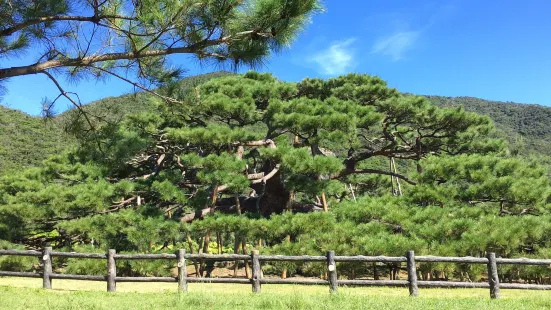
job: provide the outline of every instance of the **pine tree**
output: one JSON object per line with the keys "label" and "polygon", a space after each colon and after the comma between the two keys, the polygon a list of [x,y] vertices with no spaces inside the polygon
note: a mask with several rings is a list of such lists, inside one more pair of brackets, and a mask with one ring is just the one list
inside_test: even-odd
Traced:
{"label": "pine tree", "polygon": [[[307,79],[299,83],[280,82],[270,74],[248,73],[217,78],[191,88],[165,87],[158,92],[179,99],[169,103],[156,97],[150,97],[154,111],[135,114],[118,123],[105,124],[95,132],[95,138],[82,140],[79,149],[50,158],[41,166],[0,178],[0,236],[6,241],[35,248],[46,245],[83,251],[113,248],[125,252],[155,252],[184,247],[191,252],[219,250],[226,253],[262,246],[263,253],[323,255],[327,249],[350,255],[401,255],[410,248],[420,254],[482,256],[485,251],[494,251],[505,257],[546,255],[551,249],[548,200],[550,188],[545,171],[537,164],[507,156],[503,142],[492,138],[492,125],[488,118],[458,109],[437,109],[422,98],[402,95],[375,77],[353,74],[328,80]],[[448,277],[476,280],[482,270],[447,264],[424,264],[419,267],[425,278]],[[274,264],[266,267],[266,272],[293,274],[319,275],[324,267],[319,264]],[[359,273],[352,263],[339,266],[342,275],[396,277],[397,266],[377,267]],[[164,263],[150,265],[144,264],[125,265],[121,273],[166,275],[168,268]],[[66,269],[77,273],[104,269],[90,263],[69,261]],[[507,270],[508,277],[539,278],[544,272],[532,269]],[[402,181],[402,196],[394,196],[390,190],[390,177]],[[328,212],[323,212],[322,193],[326,194],[329,206]],[[396,165],[389,169],[389,159],[395,159]],[[350,186],[355,190],[355,199],[351,197]]]}
{"label": "pine tree", "polygon": [[321,211],[323,206],[320,198],[325,192],[334,200],[342,196],[344,185],[355,182],[355,175],[392,176],[410,184],[416,183],[406,175],[380,166],[380,160],[396,159],[417,162],[428,155],[455,154],[497,151],[503,148],[502,142],[484,137],[493,128],[489,119],[460,109],[443,109],[432,106],[422,97],[402,96],[379,78],[355,74],[327,80],[307,79],[299,83],[287,83],[279,81],[270,75],[251,72],[246,74],[214,79],[187,93],[170,93],[184,103],[159,104],[160,114],[144,114],[131,118],[104,142],[107,148],[99,154],[94,144],[85,149],[85,154],[98,154],[89,159],[102,159],[119,174],[111,176],[117,179],[139,179],[163,185],[162,190],[179,193],[180,201],[167,199],[165,203],[177,203],[183,205],[172,214],[180,214],[191,206],[201,211],[182,215],[182,220],[188,222],[214,212],[233,213],[237,211],[234,196],[238,196],[241,211],[268,215],[289,210],[297,212]]}
{"label": "pine tree", "polygon": [[411,198],[413,202],[424,205],[435,204],[443,207],[448,203],[464,202],[471,205],[488,204],[496,206],[495,211],[501,215],[520,214],[536,214],[545,209],[550,197],[549,180],[546,170],[535,162],[531,162],[517,158],[506,158],[499,156],[467,155],[459,156],[432,157],[425,161],[423,173],[418,175],[418,186],[412,188]]}

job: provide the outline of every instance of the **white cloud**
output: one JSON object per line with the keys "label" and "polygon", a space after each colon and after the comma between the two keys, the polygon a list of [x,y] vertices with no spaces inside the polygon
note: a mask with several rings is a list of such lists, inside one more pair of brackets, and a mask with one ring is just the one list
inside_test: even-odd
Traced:
{"label": "white cloud", "polygon": [[[375,42],[371,47],[372,54],[377,54],[388,57],[395,62],[406,58],[406,53],[419,44],[420,38],[428,33],[431,28],[452,18],[456,9],[455,0],[448,0],[447,3],[433,2],[428,2],[424,5],[420,6],[413,13],[409,11],[400,11],[389,13],[383,15],[379,14],[372,18],[374,21],[373,28],[380,24],[384,25],[384,19],[395,29],[392,31],[386,30]],[[377,29],[381,29],[380,25]]]}
{"label": "white cloud", "polygon": [[379,38],[375,43],[372,48],[372,53],[379,54],[386,56],[390,56],[395,62],[404,58],[404,54],[407,50],[411,49],[418,39],[420,35],[421,31],[400,31],[387,36]]}
{"label": "white cloud", "polygon": [[308,61],[315,63],[322,74],[329,75],[340,75],[348,72],[356,65],[354,57],[354,50],[351,45],[357,40],[354,38],[349,38],[349,39],[332,43],[328,48],[314,54]]}

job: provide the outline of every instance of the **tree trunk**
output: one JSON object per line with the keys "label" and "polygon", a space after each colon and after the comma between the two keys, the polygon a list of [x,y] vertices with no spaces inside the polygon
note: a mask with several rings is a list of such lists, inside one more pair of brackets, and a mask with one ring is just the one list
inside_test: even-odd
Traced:
{"label": "tree trunk", "polygon": [[235,203],[237,214],[240,215],[242,214],[241,207],[240,203],[239,196],[237,193],[235,196]]}
{"label": "tree trunk", "polygon": [[[240,244],[239,237],[238,235],[234,233],[234,239],[235,237],[234,244],[234,254],[238,254],[239,252],[239,248]],[[237,273],[239,266],[239,260],[237,260],[235,261],[234,270],[234,277],[238,276],[237,275]]]}
{"label": "tree trunk", "polygon": [[217,232],[217,250],[218,254],[222,254],[222,239],[221,235],[223,235],[219,232]]}
{"label": "tree trunk", "polygon": [[[262,193],[258,203],[258,208],[261,215],[267,216],[273,213],[282,213],[288,205],[290,198],[290,191],[285,188],[281,179],[281,173],[277,172],[273,177],[267,180],[265,186],[258,184],[253,185],[252,188],[258,193]],[[266,174],[274,168],[268,165],[264,170]]]}
{"label": "tree trunk", "polygon": [[[292,208],[291,207],[292,201],[294,201],[295,195],[294,191],[290,191],[289,194],[289,198],[286,205],[286,211],[288,212],[292,212]],[[285,265],[282,270],[281,278],[285,279],[287,278],[287,268]],[[291,236],[286,234],[285,241],[290,243],[291,241]],[[298,139],[297,135],[296,137],[295,135],[295,139]]]}
{"label": "tree trunk", "polygon": [[[246,246],[246,242],[244,238],[241,245],[242,247],[242,249],[243,255],[247,255]],[[249,270],[248,263],[245,259],[244,263],[245,267],[245,273],[247,278],[249,278]]]}
{"label": "tree trunk", "polygon": [[[204,237],[201,237],[198,243],[198,253],[201,254],[203,253],[204,247]],[[202,277],[203,275],[203,262],[201,261],[198,263],[199,267],[199,272],[197,275],[197,277]]]}
{"label": "tree trunk", "polygon": [[[190,250],[190,254],[192,254],[194,253],[193,248],[193,243],[191,238],[188,232],[186,235],[186,237]],[[199,273],[199,267],[196,261],[194,260],[193,259],[193,263],[195,271],[196,277]]]}
{"label": "tree trunk", "polygon": [[[217,184],[214,184],[211,198],[209,212],[211,216],[214,215],[214,207],[216,202],[218,186]],[[205,254],[209,254],[209,250],[210,236],[211,232],[207,231],[205,235],[203,247],[203,253]],[[205,260],[201,260],[201,277],[203,276],[205,267]]]}
{"label": "tree trunk", "polygon": [[[205,235],[203,244],[202,253],[207,254],[209,254],[209,246],[208,246],[210,242],[210,231],[207,231]],[[200,271],[201,277],[203,277],[205,269],[205,260],[201,260],[200,267]]]}

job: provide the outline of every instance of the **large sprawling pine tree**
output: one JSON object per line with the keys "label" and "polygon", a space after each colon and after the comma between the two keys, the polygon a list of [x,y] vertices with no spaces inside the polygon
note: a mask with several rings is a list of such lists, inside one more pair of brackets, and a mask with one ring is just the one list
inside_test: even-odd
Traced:
{"label": "large sprawling pine tree", "polygon": [[[179,98],[179,102],[159,105],[159,113],[146,113],[132,118],[102,142],[105,146],[100,153],[95,143],[86,149],[86,153],[114,168],[112,178],[140,180],[153,183],[180,198],[164,201],[186,222],[218,211],[228,213],[257,212],[265,216],[287,210],[303,212],[327,208],[325,193],[336,195],[358,176],[392,176],[403,183],[415,184],[406,174],[385,167],[390,160],[418,162],[429,154],[433,155],[483,152],[501,148],[500,142],[481,138],[492,129],[490,119],[458,109],[441,109],[431,105],[424,98],[401,95],[379,78],[366,75],[352,74],[327,80],[307,79],[299,83],[280,82],[270,74],[251,73],[215,79],[189,92],[179,93],[177,90],[169,95]],[[156,201],[159,197],[145,197],[146,201]],[[199,212],[187,213],[190,207],[196,208]],[[154,195],[150,192],[141,196]]]}

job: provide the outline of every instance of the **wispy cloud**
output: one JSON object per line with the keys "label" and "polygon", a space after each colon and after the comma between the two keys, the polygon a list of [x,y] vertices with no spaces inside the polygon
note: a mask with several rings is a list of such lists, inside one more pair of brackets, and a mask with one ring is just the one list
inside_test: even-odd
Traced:
{"label": "wispy cloud", "polygon": [[371,48],[372,53],[388,57],[395,62],[406,58],[406,53],[419,45],[422,37],[435,25],[439,23],[444,22],[453,16],[456,6],[452,2],[444,4],[429,3],[425,6],[422,6],[420,11],[414,14],[401,12],[396,12],[383,16],[394,25],[393,30],[387,31],[376,39]]}
{"label": "wispy cloud", "polygon": [[314,62],[317,66],[317,68],[322,74],[329,75],[336,75],[343,74],[350,71],[356,64],[355,61],[354,49],[351,45],[357,40],[354,38],[350,38],[343,41],[334,42],[327,48],[314,54],[312,58],[309,59],[310,62]]}
{"label": "wispy cloud", "polygon": [[386,56],[390,56],[392,60],[397,61],[403,59],[404,55],[407,50],[411,49],[420,37],[421,31],[400,31],[384,37],[379,38],[374,44],[372,48],[372,53],[379,54]]}

